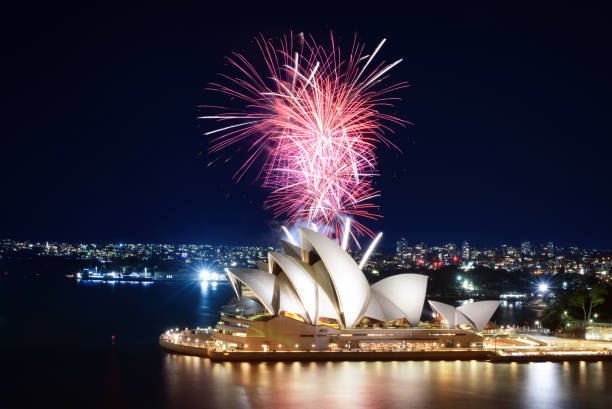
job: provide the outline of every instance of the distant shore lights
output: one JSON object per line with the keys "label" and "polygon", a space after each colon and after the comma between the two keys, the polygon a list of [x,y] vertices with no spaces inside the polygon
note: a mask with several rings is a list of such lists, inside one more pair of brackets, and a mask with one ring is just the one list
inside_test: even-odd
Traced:
{"label": "distant shore lights", "polygon": [[200,270],[199,277],[200,281],[206,282],[211,281],[216,282],[214,281],[219,281],[224,280],[224,274],[220,273],[212,272],[202,269],[204,270]]}

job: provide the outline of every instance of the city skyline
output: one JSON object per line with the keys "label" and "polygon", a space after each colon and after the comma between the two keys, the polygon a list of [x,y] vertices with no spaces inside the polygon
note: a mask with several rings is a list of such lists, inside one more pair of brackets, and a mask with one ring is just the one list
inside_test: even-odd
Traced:
{"label": "city skyline", "polygon": [[[399,240],[394,248],[377,248],[363,265],[366,271],[377,276],[377,269],[393,270],[398,269],[435,270],[449,266],[468,271],[478,266],[495,270],[520,271],[534,275],[547,274],[577,274],[597,277],[603,280],[609,280],[609,271],[612,266],[612,252],[608,249],[587,249],[575,247],[562,248],[551,242],[539,244],[526,241],[516,245],[503,244],[493,248],[475,246],[465,241],[459,245],[452,243],[439,244],[415,243]],[[77,244],[46,242],[40,243],[0,239],[0,258],[24,260],[34,256],[54,256],[97,263],[102,266],[107,263],[117,269],[117,263],[124,266],[155,266],[159,263],[171,263],[173,269],[198,271],[202,269],[219,272],[228,267],[252,267],[259,262],[266,262],[266,252],[279,250],[286,246],[286,242],[264,246],[248,245],[235,246],[203,244],[139,243],[83,243]],[[368,256],[365,250],[352,249],[349,253],[358,260]]]}
{"label": "city skyline", "polygon": [[[539,249],[552,245],[557,249],[563,250],[574,249],[593,251],[612,251],[611,247],[582,246],[575,244],[560,243],[549,240],[545,240],[540,242],[531,240],[523,240],[512,242],[504,242],[489,244],[484,244],[467,240],[439,240],[431,242],[419,239],[407,240],[403,235],[395,239],[389,238],[385,241],[381,239],[376,249],[388,251],[396,249],[399,242],[404,241],[407,245],[412,246],[424,244],[428,247],[440,248],[450,244],[456,247],[458,255],[462,254],[462,245],[467,242],[470,247],[481,249],[501,249],[509,247],[521,250],[526,244]],[[285,233],[277,232],[277,238],[276,243],[241,242],[237,243],[228,243],[208,241],[155,241],[139,240],[135,241],[123,240],[67,240],[45,239],[29,239],[6,237],[0,237],[0,242],[27,243],[42,245],[49,244],[54,245],[63,244],[80,246],[78,245],[113,246],[126,245],[187,246],[236,247],[260,247],[265,248],[276,245],[280,246],[281,241],[286,239]],[[367,237],[363,243],[368,244],[370,241]],[[356,246],[352,246],[353,251],[359,250]]]}

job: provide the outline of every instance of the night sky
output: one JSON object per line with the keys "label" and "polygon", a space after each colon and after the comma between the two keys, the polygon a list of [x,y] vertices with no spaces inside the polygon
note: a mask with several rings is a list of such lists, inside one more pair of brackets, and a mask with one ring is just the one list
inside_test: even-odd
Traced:
{"label": "night sky", "polygon": [[332,29],[341,45],[350,47],[354,33],[372,49],[384,37],[388,39],[380,55],[387,60],[405,59],[392,73],[395,81],[409,80],[411,87],[401,91],[396,113],[414,124],[390,136],[404,153],[380,147],[381,221],[368,224],[374,231],[384,231],[383,247],[391,247],[401,235],[409,241],[436,243],[467,240],[477,245],[552,241],[564,245],[612,247],[611,192],[612,121],[611,16],[607,9],[566,7],[555,3],[539,6],[509,2],[496,8],[449,7],[437,2],[431,9],[370,3],[367,7],[354,2],[334,8],[286,2],[280,7],[264,1],[247,10],[230,1],[228,9],[213,8],[202,1],[192,4],[165,2],[163,7],[150,2],[138,5],[27,4],[20,10],[3,9],[3,66],[0,219],[0,237],[32,240],[182,242],[221,244],[269,244],[273,216],[261,207],[265,196],[252,172],[237,185],[231,178],[244,156],[231,151],[209,168],[208,142],[202,135],[208,124],[198,120],[198,105],[220,100],[203,89],[227,69],[223,57],[238,49],[255,61],[260,57],[251,40],[260,32],[269,38],[303,30],[326,42]]}

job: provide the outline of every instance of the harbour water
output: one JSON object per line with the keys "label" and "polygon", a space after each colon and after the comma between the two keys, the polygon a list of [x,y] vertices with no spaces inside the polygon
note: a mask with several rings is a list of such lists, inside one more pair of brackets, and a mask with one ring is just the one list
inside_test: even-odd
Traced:
{"label": "harbour water", "polygon": [[[0,408],[48,407],[75,408],[338,408],[472,408],[476,407],[517,408],[608,408],[612,402],[609,392],[612,388],[612,363],[592,362],[512,364],[494,364],[486,362],[345,362],[321,363],[214,363],[204,358],[176,355],[162,351],[157,344],[158,334],[171,327],[206,327],[216,322],[218,308],[232,297],[232,290],[228,284],[204,285],[194,282],[141,284],[104,284],[78,283],[73,280],[5,280],[0,281],[0,344],[4,351],[2,358],[3,380],[0,384]],[[497,317],[498,324],[512,324],[514,320],[532,317],[534,312],[501,309]]]}

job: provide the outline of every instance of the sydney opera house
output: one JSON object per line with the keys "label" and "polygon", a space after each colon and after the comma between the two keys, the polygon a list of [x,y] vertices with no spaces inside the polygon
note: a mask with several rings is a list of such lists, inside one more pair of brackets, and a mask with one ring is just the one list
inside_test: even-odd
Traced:
{"label": "sydney opera house", "polygon": [[226,271],[237,297],[221,309],[221,318],[211,336],[218,349],[251,351],[340,350],[408,350],[418,348],[440,348],[473,347],[482,345],[482,331],[499,305],[499,301],[485,301],[470,303],[457,307],[433,301],[428,301],[437,320],[435,324],[421,322],[427,286],[428,276],[417,274],[401,274],[388,277],[370,285],[358,265],[348,252],[334,241],[315,231],[299,228],[300,246],[282,241],[284,253],[269,251],[267,263],[258,263],[258,269],[232,268]]}

